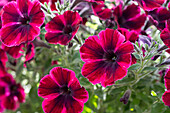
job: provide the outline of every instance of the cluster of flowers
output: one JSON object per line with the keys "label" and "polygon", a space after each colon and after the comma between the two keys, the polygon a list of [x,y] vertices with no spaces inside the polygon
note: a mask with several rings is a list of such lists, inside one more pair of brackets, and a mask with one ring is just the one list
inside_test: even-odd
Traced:
{"label": "cluster of flowers", "polygon": [[[81,58],[85,63],[82,68],[82,75],[88,79],[92,84],[96,84],[100,83],[104,87],[112,85],[118,80],[124,78],[127,74],[128,69],[132,64],[136,63],[136,58],[131,54],[135,51],[132,43],[139,40],[139,35],[144,35],[150,37],[145,31],[150,25],[155,25],[161,32],[161,38],[165,45],[170,49],[170,10],[167,9],[161,6],[167,0],[135,0],[139,5],[132,4],[125,7],[123,1],[119,0],[119,5],[108,8],[105,4],[105,0],[74,0],[71,7],[77,11],[65,11],[63,14],[57,15],[48,22],[45,26],[46,33],[45,38],[48,43],[66,45],[73,39],[79,28],[80,24],[84,24],[87,20],[87,16],[93,14],[97,16],[102,20],[106,22],[106,30],[102,30],[98,35],[91,36],[86,39],[84,44],[80,48],[80,54]],[[40,3],[51,3],[51,10],[57,10],[55,6],[55,0],[50,1],[48,0],[33,1],[29,0],[16,0],[9,2],[6,0],[3,7],[0,14],[1,18],[2,26],[0,33],[1,48],[0,53],[0,110],[7,109],[15,110],[20,102],[24,102],[25,98],[24,90],[19,83],[18,85],[11,75],[7,73],[7,69],[5,65],[7,61],[7,53],[16,59],[20,57],[24,54],[23,48],[26,47],[25,63],[34,58],[35,53],[34,49],[38,41],[42,41],[38,37],[40,33],[40,26],[44,24],[45,15],[41,9]],[[42,104],[44,112],[49,113],[75,113],[82,112],[84,103],[88,101],[88,93],[85,88],[80,86],[80,84],[73,71],[60,67],[56,67],[51,70],[49,75],[44,76],[41,80],[37,94],[45,99]],[[170,92],[168,84],[170,83],[169,78],[170,74],[169,70],[165,77],[165,81],[167,90],[163,96],[163,100],[167,106],[170,106]],[[82,5],[89,5],[90,9],[81,11]],[[145,23],[148,17],[149,20],[142,31],[141,29]],[[119,26],[117,30],[112,30],[115,25]],[[142,13],[141,8],[146,12]],[[59,1],[62,5],[62,0]],[[170,3],[168,7],[170,8]]]}

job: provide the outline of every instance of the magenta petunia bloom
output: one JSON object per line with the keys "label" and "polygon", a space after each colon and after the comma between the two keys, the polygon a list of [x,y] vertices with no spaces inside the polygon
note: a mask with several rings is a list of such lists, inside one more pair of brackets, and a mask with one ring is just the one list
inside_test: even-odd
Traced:
{"label": "magenta petunia bloom", "polygon": [[[4,94],[5,94],[3,98],[1,98],[2,104],[3,105],[5,109],[15,110],[19,107],[19,103],[23,103],[25,100],[25,95],[24,90],[20,84],[17,84],[13,77],[9,74],[7,74],[3,77],[0,77],[0,87],[3,86],[4,86],[4,89],[6,89]],[[7,85],[4,85],[5,84]]]}
{"label": "magenta petunia bloom", "polygon": [[170,68],[164,77],[165,85],[165,86],[167,89],[167,91],[163,94],[162,99],[165,105],[169,106],[170,108]]}
{"label": "magenta petunia bloom", "polygon": [[8,60],[8,58],[5,51],[4,50],[0,49],[0,78],[2,75],[3,77],[6,72],[6,63]]}
{"label": "magenta petunia bloom", "polygon": [[102,86],[105,87],[111,85],[115,83],[115,81],[119,80],[126,76],[127,72],[127,67],[128,69],[131,64],[131,52],[132,54],[134,48],[130,41],[123,42],[125,41],[125,37],[119,32],[117,30],[107,29],[105,31],[101,31],[99,34],[99,39],[98,36],[91,36],[87,39],[86,39],[84,44],[81,46],[80,50],[80,54],[81,58],[85,63],[82,68],[82,75],[87,78],[90,82],[94,84],[101,83]]}
{"label": "magenta petunia bloom", "polygon": [[47,32],[45,36],[46,41],[52,44],[56,44],[67,45],[70,40],[74,37],[78,30],[80,24],[82,20],[82,19],[78,13],[77,12],[69,11],[65,11],[67,12],[63,12],[65,13],[61,15],[58,15],[51,20],[51,21],[46,24],[45,28]]}
{"label": "magenta petunia bloom", "polygon": [[153,10],[153,9],[161,7],[161,5],[167,0],[134,0],[138,2],[141,7],[145,10]]}
{"label": "magenta petunia bloom", "polygon": [[41,9],[40,10],[41,6],[40,3],[36,0],[32,1],[28,0],[17,0],[16,2],[12,1],[13,2],[10,2],[3,7],[4,12],[2,15],[2,26],[0,34],[1,35],[0,39],[5,45],[10,47],[12,46],[16,46],[29,41],[33,41],[37,35],[38,36],[40,34],[40,30],[39,27],[43,24],[45,16]]}
{"label": "magenta petunia bloom", "polygon": [[[141,28],[144,24],[146,19],[146,15],[145,14],[141,14],[141,12],[140,7],[134,4],[127,6],[123,11],[122,9],[123,7],[121,3],[120,6],[119,4],[116,8],[115,6],[114,12],[115,18],[118,25],[118,27],[127,28],[127,29],[140,31]],[[134,13],[131,13],[132,12]]]}
{"label": "magenta petunia bloom", "polygon": [[83,107],[85,102],[87,102],[88,98],[88,93],[85,89],[85,88],[80,86],[80,84],[73,71],[64,68],[58,67],[56,67],[51,70],[49,75],[47,75],[41,79],[40,84],[38,90],[38,95],[44,98],[46,98],[45,99],[42,104],[43,109],[45,113],[79,113],[83,111]]}

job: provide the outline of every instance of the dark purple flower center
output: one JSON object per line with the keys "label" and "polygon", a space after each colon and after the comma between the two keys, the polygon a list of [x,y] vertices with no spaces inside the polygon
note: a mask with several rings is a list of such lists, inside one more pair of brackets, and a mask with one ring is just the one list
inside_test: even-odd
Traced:
{"label": "dark purple flower center", "polygon": [[12,95],[16,95],[18,92],[18,87],[15,85],[11,85],[9,88]]}
{"label": "dark purple flower center", "polygon": [[63,30],[64,34],[66,34],[71,35],[71,34],[73,31],[72,26],[70,25],[66,25],[68,26],[65,26]]}
{"label": "dark purple flower center", "polygon": [[104,55],[104,59],[106,59],[108,61],[115,62],[117,58],[117,55],[112,51],[107,51]]}
{"label": "dark purple flower center", "polygon": [[69,89],[68,86],[62,86],[60,90],[61,94],[66,95],[72,94],[71,93],[70,87]]}
{"label": "dark purple flower center", "polygon": [[30,21],[30,19],[27,15],[25,16],[20,18],[19,21],[19,23],[20,21],[22,25],[28,25]]}

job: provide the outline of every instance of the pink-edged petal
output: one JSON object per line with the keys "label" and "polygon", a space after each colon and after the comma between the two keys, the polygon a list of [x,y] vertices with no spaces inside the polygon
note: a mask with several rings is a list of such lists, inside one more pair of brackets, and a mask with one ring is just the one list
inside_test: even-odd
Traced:
{"label": "pink-edged petal", "polygon": [[170,88],[170,68],[164,77],[165,85],[165,86],[167,89],[168,91]]}
{"label": "pink-edged petal", "polygon": [[48,0],[39,0],[40,2],[44,4],[45,2],[48,3],[50,1]]}
{"label": "pink-edged petal", "polygon": [[152,10],[161,6],[165,1],[166,0],[142,0],[144,1],[143,4],[144,9],[148,10]]}
{"label": "pink-edged petal", "polygon": [[168,20],[170,17],[170,10],[165,9],[167,8],[162,7],[160,8],[159,8],[155,11],[157,11],[157,14],[156,15],[160,22],[163,21]]}
{"label": "pink-edged petal", "polygon": [[59,96],[60,92],[59,91],[59,87],[56,83],[51,77],[50,75],[47,75],[45,76],[41,79],[40,84],[38,90],[38,95],[44,98],[55,98]]}
{"label": "pink-edged petal", "polygon": [[20,84],[17,85],[18,87],[17,91],[18,90],[17,98],[18,96],[18,101],[21,103],[25,102],[25,99],[26,95],[23,88]]}
{"label": "pink-edged petal", "polygon": [[57,98],[51,99],[45,99],[42,104],[43,110],[45,113],[64,113],[62,112],[64,108],[65,98],[65,96],[60,96],[62,95],[58,96]]}
{"label": "pink-edged petal", "polygon": [[[74,77],[69,83],[68,86],[70,89],[74,91],[74,90],[78,90],[81,89],[80,83],[79,82],[77,78],[73,76],[76,76],[74,75],[70,75]],[[65,79],[67,79],[66,77]],[[72,72],[72,74],[73,74],[73,73]]]}
{"label": "pink-edged petal", "polygon": [[51,20],[51,21],[47,23],[45,27],[46,31],[50,32],[54,31],[52,32],[57,32],[58,31],[59,32],[63,30],[64,26],[63,19],[62,21],[61,16],[57,16],[55,17]]}
{"label": "pink-edged petal", "polygon": [[72,95],[74,99],[83,103],[87,102],[88,98],[89,98],[88,93],[84,87],[81,88],[76,90],[75,89],[72,93]]}
{"label": "pink-edged petal", "polygon": [[94,14],[100,18],[100,19],[105,20],[110,18],[112,14],[112,10],[108,8],[107,9],[105,4],[93,4],[92,7]]}
{"label": "pink-edged petal", "polygon": [[[140,14],[140,7],[134,4],[131,5],[130,5],[123,11],[123,15],[122,15],[125,19],[129,19],[135,17],[139,14]],[[132,14],[132,12],[133,12],[133,13]]]}
{"label": "pink-edged petal", "polygon": [[100,41],[98,38],[98,36],[90,36],[89,38],[85,40],[85,43],[81,46],[80,50],[80,54],[81,58],[84,62],[88,62],[89,60],[89,62],[94,60],[94,61],[96,60],[103,59],[104,50],[103,49],[101,46]]}
{"label": "pink-edged petal", "polygon": [[31,61],[34,57],[35,55],[35,48],[33,43],[31,43],[27,45],[26,55],[25,58],[25,62],[24,63]]}
{"label": "pink-edged petal", "polygon": [[81,113],[83,110],[84,103],[77,101],[72,98],[68,98],[67,101],[67,103],[65,103],[66,111],[66,113]]}
{"label": "pink-edged petal", "polygon": [[0,39],[3,43],[4,44],[9,47],[14,46],[18,46],[22,43],[30,41],[33,41],[38,34],[39,36],[40,31],[39,28],[38,28],[34,26],[34,27],[30,25],[23,25],[17,24],[14,24],[6,26],[2,28],[1,29],[1,37]]}
{"label": "pink-edged petal", "polygon": [[133,44],[129,41],[126,42],[121,44],[115,53],[117,54],[115,55],[120,55],[125,54],[132,53],[134,49]]}
{"label": "pink-edged petal", "polygon": [[2,24],[3,26],[9,23],[14,22],[18,22],[19,18],[21,18],[20,14],[17,8],[16,2],[12,2],[14,1],[11,2],[4,6],[3,11],[4,11],[1,18],[2,18]]}
{"label": "pink-edged petal", "polygon": [[22,44],[18,46],[10,47],[8,47],[3,44],[2,45],[2,49],[4,50],[10,55],[14,58],[16,59],[20,58],[23,54],[22,52],[24,52],[24,50],[22,48],[25,46]]}
{"label": "pink-edged petal", "polygon": [[8,60],[8,58],[5,51],[1,49],[0,50],[0,60],[2,64],[2,65],[6,65],[6,63]]}
{"label": "pink-edged petal", "polygon": [[118,64],[115,64],[114,66],[112,75],[111,75],[109,79],[106,75],[105,79],[103,79],[103,81],[101,83],[102,86],[104,87],[112,85],[116,82],[115,81],[119,80],[123,78],[127,75],[127,68],[122,67]]}
{"label": "pink-edged petal", "polygon": [[56,44],[67,45],[69,41],[73,38],[73,36],[65,35],[61,32],[57,33],[53,32],[55,33],[51,32],[47,32],[45,36],[45,38],[47,41],[48,42],[52,44]]}
{"label": "pink-edged petal", "polygon": [[79,25],[82,20],[82,19],[79,14],[78,12],[68,11],[66,11],[63,15],[64,18],[62,18],[66,20],[64,21],[66,25],[71,25],[72,26]]}
{"label": "pink-edged petal", "polygon": [[28,15],[31,19],[30,23],[29,24],[33,25],[38,27],[42,25],[44,21],[45,17],[45,15],[41,9],[41,7],[40,3],[36,0],[33,2],[33,6],[32,6]]}
{"label": "pink-edged petal", "polygon": [[16,96],[9,96],[5,97],[2,101],[3,106],[7,109],[11,110],[15,110],[19,107],[19,103],[17,102],[18,100]]}
{"label": "pink-edged petal", "polygon": [[90,2],[103,3],[104,3],[104,0],[86,0],[84,1]]}
{"label": "pink-edged petal", "polygon": [[129,67],[131,64],[132,61],[131,58],[132,60],[131,55],[130,53],[128,54],[123,54],[119,56],[118,56],[117,60],[116,60],[119,65],[126,68],[130,68]]}
{"label": "pink-edged petal", "polygon": [[99,36],[101,43],[102,46],[105,51],[109,50],[113,50],[116,51],[117,49],[121,44],[122,43],[125,41],[125,37],[119,32],[117,30],[109,29],[107,28],[105,31],[101,31],[99,34]]}
{"label": "pink-edged petal", "polygon": [[166,91],[162,96],[162,101],[163,101],[165,105],[170,107],[170,90]]}
{"label": "pink-edged petal", "polygon": [[130,29],[139,30],[144,24],[146,19],[146,15],[144,14],[140,15],[139,14],[136,18],[132,18],[132,19],[126,21],[123,25],[124,27]]}
{"label": "pink-edged petal", "polygon": [[81,71],[82,71],[82,75],[85,77],[93,84],[101,83],[101,81],[102,81],[104,76],[103,76],[105,73],[104,69],[107,64],[107,63],[104,62],[106,61],[94,61],[96,62],[92,62],[86,63],[84,64]]}
{"label": "pink-edged petal", "polygon": [[131,54],[132,58],[132,60],[131,65],[136,64],[137,60],[133,54]]}
{"label": "pink-edged petal", "polygon": [[136,42],[139,37],[139,34],[134,30],[132,30],[129,35],[128,39],[126,40],[130,40],[128,41],[135,43],[135,40]]}
{"label": "pink-edged petal", "polygon": [[160,37],[164,43],[169,49],[170,47],[170,31],[166,28],[161,32]]}
{"label": "pink-edged petal", "polygon": [[28,14],[29,5],[33,5],[32,4],[30,0],[17,0],[17,6],[22,14],[25,15],[23,14]]}
{"label": "pink-edged petal", "polygon": [[75,73],[72,71],[64,68],[58,67],[53,68],[50,72],[50,74],[53,80],[60,86],[68,85],[69,86],[73,81],[74,83]]}

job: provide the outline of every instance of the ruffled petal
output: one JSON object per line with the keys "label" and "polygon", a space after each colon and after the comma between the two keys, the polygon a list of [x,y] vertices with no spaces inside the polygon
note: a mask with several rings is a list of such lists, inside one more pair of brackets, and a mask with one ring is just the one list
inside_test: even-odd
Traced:
{"label": "ruffled petal", "polygon": [[125,54],[132,53],[134,49],[133,44],[129,41],[126,42],[121,44],[115,53],[117,54],[115,55],[120,55]]}
{"label": "ruffled petal", "polygon": [[169,49],[170,47],[170,31],[166,28],[161,32],[160,37],[164,43]]}
{"label": "ruffled petal", "polygon": [[45,99],[42,104],[43,109],[45,113],[64,113],[62,112],[64,108],[65,98],[66,97],[59,95],[61,96],[56,97],[58,98],[50,99]]}
{"label": "ruffled petal", "polygon": [[41,79],[40,84],[38,90],[38,95],[44,98],[51,98],[49,99],[54,98],[55,98],[59,96],[60,95],[59,88],[59,87],[56,83],[51,77],[50,75],[47,75]]}
{"label": "ruffled petal", "polygon": [[166,91],[162,96],[162,101],[163,101],[165,105],[170,107],[170,90]]}
{"label": "ruffled petal", "polygon": [[164,77],[165,86],[167,89],[168,91],[170,88],[170,68]]}
{"label": "ruffled petal", "polygon": [[9,23],[18,22],[19,18],[21,18],[21,15],[17,7],[16,2],[12,2],[14,1],[10,2],[6,5],[4,6],[3,11],[4,11],[1,18],[2,18],[2,24],[3,26]]}
{"label": "ruffled petal", "polygon": [[68,86],[73,82],[75,77],[75,73],[72,71],[64,68],[58,67],[53,68],[50,72],[50,74],[52,78],[59,86],[63,86],[68,85]]}
{"label": "ruffled petal", "polygon": [[104,50],[103,49],[97,36],[90,36],[89,38],[85,40],[85,43],[81,46],[80,50],[80,54],[81,58],[84,62],[89,62],[101,59],[103,59]]}
{"label": "ruffled petal", "polygon": [[41,11],[41,6],[39,2],[36,0],[33,2],[33,5],[30,10],[28,15],[31,19],[29,23],[30,24],[34,26],[40,27],[43,23],[45,18],[45,16],[42,10]]}
{"label": "ruffled petal", "polygon": [[73,98],[77,100],[78,101],[82,102],[83,103],[87,102],[88,98],[89,98],[88,93],[84,87],[81,88],[76,90],[72,92],[72,94]]}
{"label": "ruffled petal", "polygon": [[[138,5],[133,4],[131,5],[130,5],[123,11],[123,15],[122,16],[126,19],[134,18],[135,17],[140,14],[140,7],[136,6]],[[132,14],[132,12],[133,12],[133,13]]]}
{"label": "ruffled petal", "polygon": [[119,32],[117,30],[109,29],[108,28],[104,31],[101,31],[99,34],[99,39],[100,37],[101,44],[105,51],[112,50],[116,51],[117,49],[121,44],[122,43],[125,41],[125,37]]}
{"label": "ruffled petal", "polygon": [[101,81],[102,81],[104,76],[103,75],[105,74],[105,70],[104,69],[107,64],[107,63],[104,62],[106,61],[97,61],[95,62],[85,63],[83,66],[81,72],[82,70],[82,75],[87,78],[90,82],[94,84],[101,83]]}

